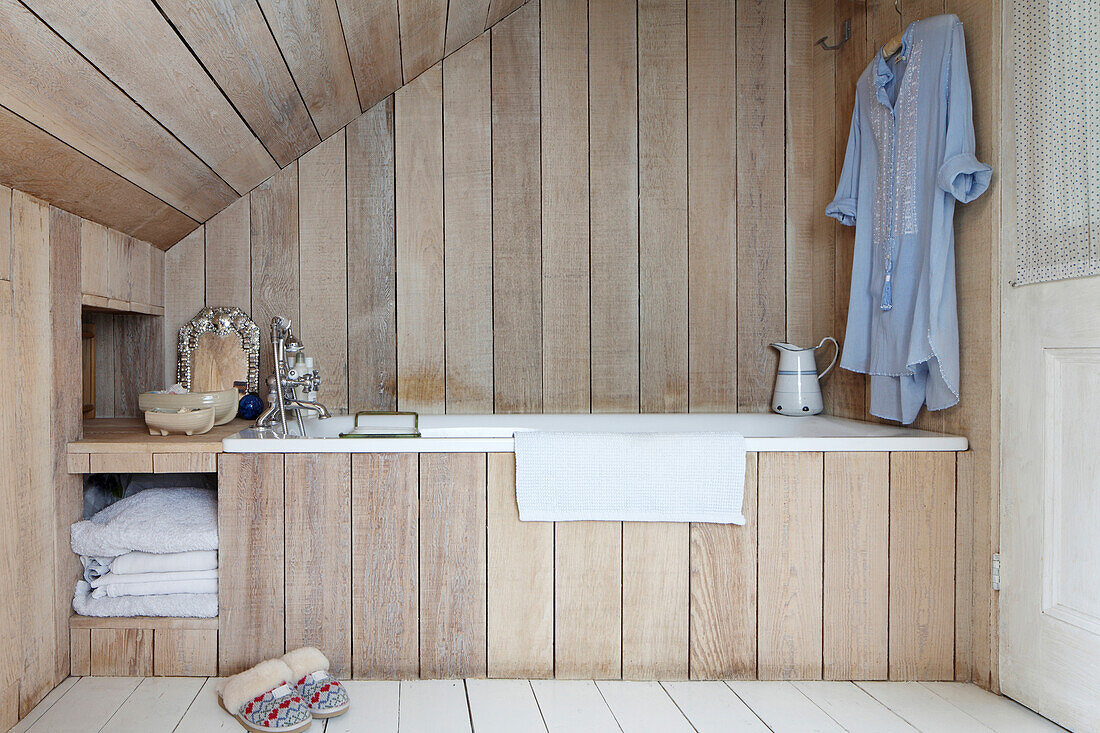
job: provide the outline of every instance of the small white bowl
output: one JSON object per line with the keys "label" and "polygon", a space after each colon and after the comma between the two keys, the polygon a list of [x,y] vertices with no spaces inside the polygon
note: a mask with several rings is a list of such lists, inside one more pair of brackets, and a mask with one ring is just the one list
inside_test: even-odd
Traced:
{"label": "small white bowl", "polygon": [[196,409],[211,406],[215,411],[215,425],[222,425],[231,421],[237,415],[239,400],[238,391],[235,387],[224,390],[212,392],[200,392],[180,394],[172,394],[160,392],[148,392],[140,394],[138,399],[140,411],[154,410],[168,412],[176,412],[182,409]]}

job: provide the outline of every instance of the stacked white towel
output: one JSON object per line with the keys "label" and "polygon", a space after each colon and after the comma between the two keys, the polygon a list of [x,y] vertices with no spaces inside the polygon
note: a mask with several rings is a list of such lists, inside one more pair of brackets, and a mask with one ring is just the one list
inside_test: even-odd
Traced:
{"label": "stacked white towel", "polygon": [[74,609],[81,615],[104,616],[217,616],[217,507],[215,491],[192,488],[159,488],[145,490],[112,504],[89,519],[72,525],[72,545],[84,567],[84,579],[78,583],[74,597]]}

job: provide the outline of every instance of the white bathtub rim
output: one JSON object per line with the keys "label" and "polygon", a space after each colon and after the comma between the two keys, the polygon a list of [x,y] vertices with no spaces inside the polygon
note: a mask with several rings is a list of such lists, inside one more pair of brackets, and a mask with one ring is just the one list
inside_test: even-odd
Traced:
{"label": "white bathtub rim", "polygon": [[[426,415],[421,417],[421,428],[427,432],[484,427],[493,437],[345,438],[312,438],[264,436],[254,438],[247,429],[222,440],[223,451],[233,453],[369,453],[432,452],[509,453],[514,451],[514,438],[501,436],[502,432],[536,429],[608,432],[658,432],[736,430],[746,435],[746,449],[750,452],[954,452],[968,450],[966,437],[827,416],[785,417],[769,413],[751,414],[700,414],[626,415]],[[777,435],[768,433],[784,432],[797,434]]]}

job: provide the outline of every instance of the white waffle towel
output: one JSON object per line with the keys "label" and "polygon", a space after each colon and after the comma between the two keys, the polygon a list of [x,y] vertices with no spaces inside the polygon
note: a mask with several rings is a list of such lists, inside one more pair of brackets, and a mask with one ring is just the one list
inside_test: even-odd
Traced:
{"label": "white waffle towel", "polygon": [[597,433],[524,431],[515,434],[516,485],[519,513],[521,521],[569,521],[590,520],[685,522],[745,524],[742,508],[745,470],[745,444],[743,435],[730,432],[682,433]]}

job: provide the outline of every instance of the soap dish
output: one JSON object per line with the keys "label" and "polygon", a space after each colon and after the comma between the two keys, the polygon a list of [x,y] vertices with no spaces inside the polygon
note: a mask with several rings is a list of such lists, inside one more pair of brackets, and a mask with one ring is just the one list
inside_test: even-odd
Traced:
{"label": "soap dish", "polygon": [[181,409],[175,412],[152,410],[144,411],[145,419],[150,435],[157,435],[166,436],[172,433],[180,433],[188,435],[203,434],[212,429],[215,419],[215,408],[211,407],[194,409]]}

